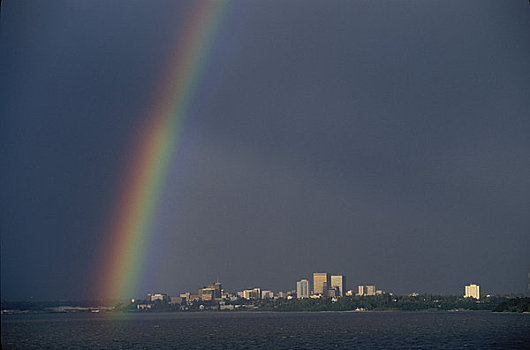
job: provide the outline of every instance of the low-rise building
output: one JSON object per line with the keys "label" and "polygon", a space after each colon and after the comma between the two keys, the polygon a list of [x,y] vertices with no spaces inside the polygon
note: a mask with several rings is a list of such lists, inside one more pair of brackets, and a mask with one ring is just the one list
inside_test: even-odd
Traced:
{"label": "low-rise building", "polygon": [[287,298],[288,294],[288,292],[281,291],[277,293],[277,298]]}
{"label": "low-rise building", "polygon": [[178,304],[182,304],[183,302],[183,298],[175,296],[171,296],[170,299],[169,303],[173,305]]}
{"label": "low-rise building", "polygon": [[262,290],[261,293],[261,298],[264,299],[273,299],[274,297],[274,293],[272,291],[268,290]]}
{"label": "low-rise building", "polygon": [[249,289],[238,292],[238,296],[240,296],[240,297],[248,300],[253,299],[261,299],[261,289],[259,288],[252,288],[254,289]]}
{"label": "low-rise building", "polygon": [[155,301],[168,301],[168,296],[167,294],[159,293],[155,293],[153,294],[148,294],[148,301],[154,302]]}
{"label": "low-rise building", "polygon": [[136,306],[138,310],[148,310],[152,308],[154,306],[151,304],[137,304]]}
{"label": "low-rise building", "polygon": [[339,289],[340,288],[336,287],[334,288],[328,288],[328,290],[326,292],[326,296],[328,297],[335,298],[339,296],[340,296]]}

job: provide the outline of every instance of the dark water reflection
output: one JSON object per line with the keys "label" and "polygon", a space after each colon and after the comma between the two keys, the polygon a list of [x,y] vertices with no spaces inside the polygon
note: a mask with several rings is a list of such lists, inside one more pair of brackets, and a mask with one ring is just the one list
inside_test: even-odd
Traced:
{"label": "dark water reflection", "polygon": [[395,348],[440,349],[469,348],[530,349],[530,314],[500,314],[476,312],[369,312],[363,313],[223,313],[105,314],[2,315],[2,349],[33,349],[52,348],[75,349],[158,349],[307,349]]}

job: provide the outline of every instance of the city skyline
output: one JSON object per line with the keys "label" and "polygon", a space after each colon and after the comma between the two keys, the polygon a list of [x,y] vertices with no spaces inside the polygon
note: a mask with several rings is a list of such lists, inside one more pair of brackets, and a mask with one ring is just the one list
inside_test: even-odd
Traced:
{"label": "city skyline", "polygon": [[[285,298],[290,295],[289,299],[318,298],[332,298],[350,296],[374,296],[386,294],[395,295],[402,295],[416,296],[424,294],[441,295],[460,295],[466,298],[473,298],[479,300],[481,295],[499,295],[490,291],[480,292],[480,284],[474,283],[462,286],[463,290],[458,293],[450,294],[436,293],[425,293],[416,291],[411,291],[407,293],[393,293],[392,290],[384,290],[377,288],[372,284],[365,284],[358,282],[346,283],[347,277],[343,275],[335,275],[325,272],[312,272],[313,283],[308,279],[302,279],[295,282],[294,288],[266,289],[260,284],[237,289],[232,288],[228,289],[223,288],[223,284],[218,280],[206,284],[198,288],[198,293],[195,294],[189,291],[176,291],[174,295],[179,295],[183,298],[194,298],[205,301],[218,300],[232,296],[237,296],[246,299],[250,299]],[[145,299],[153,301],[161,298],[161,296],[170,297],[170,293],[159,291],[150,291]],[[328,278],[331,286],[328,290],[335,289],[332,294],[323,293],[322,285],[326,285]],[[139,296],[134,297],[130,296],[125,299],[137,299]],[[315,291],[315,285],[318,285]],[[517,295],[522,293],[514,293]]]}
{"label": "city skyline", "polygon": [[[224,289],[220,281],[212,282],[198,289],[198,293],[194,294],[190,292],[175,292],[179,299],[178,303],[189,302],[192,300],[203,301],[218,301],[228,299],[234,301],[238,298],[250,300],[255,299],[274,299],[283,298],[287,299],[322,298],[330,298],[335,299],[339,297],[356,296],[368,296],[395,295],[390,291],[377,290],[375,285],[361,285],[356,284],[352,285],[352,289],[346,291],[349,287],[344,283],[340,283],[346,281],[346,276],[332,275],[325,273],[313,273],[314,282],[312,283],[307,279],[296,281],[296,288],[272,291],[263,289],[257,286],[237,291]],[[461,294],[455,294],[467,298],[476,299],[477,301],[481,299],[480,285],[472,283],[469,285],[465,285]],[[148,293],[144,299],[138,298],[132,298],[132,303],[136,300],[143,300],[152,302],[158,300],[173,303],[171,294],[158,292]],[[336,277],[334,283],[336,288],[341,288],[340,292],[331,295],[324,293],[321,289],[322,285],[326,283],[327,277]],[[422,294],[413,292],[406,295],[415,297]],[[489,297],[494,294],[488,294],[485,296]],[[314,289],[314,285],[317,285],[317,290]]]}
{"label": "city skyline", "polygon": [[347,277],[346,285],[355,283],[398,294],[419,293],[462,294],[464,284],[477,283],[483,293],[527,293],[530,243],[530,137],[530,81],[530,13],[527,1],[410,2],[193,0],[165,1],[41,1],[2,1],[0,15],[0,100],[2,161],[0,226],[1,294],[4,299],[49,300],[120,298],[158,291],[188,290],[196,293],[203,282],[221,280],[236,291],[259,286],[265,291],[295,289],[295,282],[304,279],[314,282],[312,272],[325,271],[335,274]]}

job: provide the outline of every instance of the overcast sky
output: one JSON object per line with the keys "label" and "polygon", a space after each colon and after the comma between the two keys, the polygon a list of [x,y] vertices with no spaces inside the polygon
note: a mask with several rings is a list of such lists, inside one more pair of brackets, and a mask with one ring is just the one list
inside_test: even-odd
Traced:
{"label": "overcast sky", "polygon": [[[192,291],[218,278],[229,291],[257,286],[278,291],[295,289],[295,281],[323,271],[346,274],[349,289],[359,284],[375,284],[377,288],[397,293],[424,292],[462,295],[466,283],[477,282],[485,293],[526,292],[530,260],[530,6],[528,1],[257,1],[232,1],[220,26],[191,107],[156,212],[140,283],[141,293]],[[1,189],[1,290],[3,299],[78,299],[95,297],[94,279],[121,184],[127,178],[126,165],[166,74],[164,66],[193,3],[173,1],[4,1],[1,5],[0,41]]]}

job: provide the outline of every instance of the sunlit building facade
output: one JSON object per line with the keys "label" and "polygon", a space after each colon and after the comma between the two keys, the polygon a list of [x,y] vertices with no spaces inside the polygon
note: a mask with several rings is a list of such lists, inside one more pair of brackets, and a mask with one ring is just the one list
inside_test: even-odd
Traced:
{"label": "sunlit building facade", "polygon": [[475,284],[465,285],[465,293],[464,297],[469,298],[480,299],[480,286]]}
{"label": "sunlit building facade", "polygon": [[375,285],[359,285],[358,287],[358,291],[357,295],[362,296],[374,296],[377,294],[382,294],[382,291],[378,291],[381,293],[376,293],[376,290]]}
{"label": "sunlit building facade", "polygon": [[367,285],[366,287],[365,285],[366,295],[369,296],[375,296],[376,294],[376,290],[375,285]]}
{"label": "sunlit building facade", "polygon": [[359,284],[358,289],[357,295],[359,296],[363,296],[365,293],[364,288],[366,288],[362,285],[360,285]]}
{"label": "sunlit building facade", "polygon": [[261,299],[261,288],[255,288],[251,289],[247,289],[237,293],[239,297],[250,300],[251,299]]}
{"label": "sunlit building facade", "polygon": [[155,293],[153,294],[147,294],[147,296],[146,300],[153,302],[156,301],[166,301],[168,300],[168,296],[167,294],[159,293]]}
{"label": "sunlit building facade", "polygon": [[221,299],[222,293],[222,286],[220,282],[216,282],[209,285],[198,290],[198,294],[200,299],[204,301],[218,300]]}
{"label": "sunlit building facade", "polygon": [[313,273],[313,293],[316,294],[324,295],[325,296],[330,285],[330,277],[329,273]]}
{"label": "sunlit building facade", "polygon": [[332,288],[338,288],[338,295],[336,296],[344,296],[344,290],[346,282],[346,280],[345,276],[339,275],[333,275],[330,277],[331,287]]}

